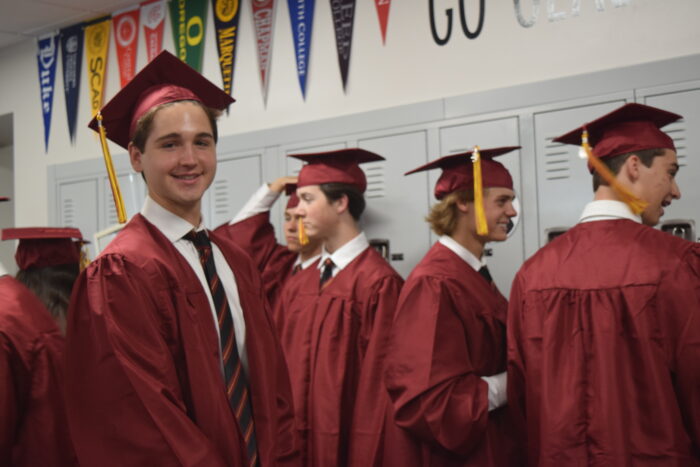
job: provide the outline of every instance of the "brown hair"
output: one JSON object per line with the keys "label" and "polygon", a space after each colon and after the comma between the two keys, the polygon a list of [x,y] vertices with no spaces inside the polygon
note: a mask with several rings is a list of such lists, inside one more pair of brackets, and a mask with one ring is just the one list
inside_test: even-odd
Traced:
{"label": "brown hair", "polygon": [[79,267],[78,263],[38,268],[31,268],[24,270],[19,270],[16,275],[16,279],[22,283],[36,295],[52,315],[57,318],[66,314],[70,300],[73,285],[79,274]]}
{"label": "brown hair", "polygon": [[348,198],[348,209],[351,215],[356,222],[359,220],[366,207],[366,203],[363,195],[354,185],[339,183],[326,183],[318,185],[328,200],[330,202],[338,200],[345,194]]}
{"label": "brown hair", "polygon": [[[618,155],[607,159],[601,160],[610,170],[614,175],[618,174],[625,162],[630,156],[635,155],[638,157],[644,166],[649,167],[653,164],[653,158],[664,155],[664,149],[659,149],[657,148],[630,152]],[[596,172],[594,171],[592,180],[594,193],[602,185],[608,186],[606,181]]]}
{"label": "brown hair", "polygon": [[465,203],[474,201],[474,192],[470,189],[453,192],[447,195],[439,202],[431,207],[431,211],[425,219],[430,225],[432,230],[438,235],[451,235],[454,231],[457,221],[457,202],[460,201]]}

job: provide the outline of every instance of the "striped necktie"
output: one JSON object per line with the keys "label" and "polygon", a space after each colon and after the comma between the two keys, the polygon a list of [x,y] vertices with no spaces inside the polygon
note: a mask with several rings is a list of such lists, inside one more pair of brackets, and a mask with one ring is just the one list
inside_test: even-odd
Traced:
{"label": "striped necktie", "polygon": [[228,400],[238,422],[247,450],[248,465],[252,467],[258,465],[258,456],[256,439],[248,386],[247,377],[241,363],[235,339],[232,316],[223,286],[216,271],[212,250],[212,246],[205,230],[197,232],[191,231],[182,238],[192,242],[197,249],[207,282],[209,286],[215,307],[217,311],[225,384]]}
{"label": "striped necktie", "polygon": [[333,270],[334,264],[330,257],[326,258],[324,262],[320,279],[320,289],[333,277]]}
{"label": "striped necktie", "polygon": [[494,282],[490,273],[486,265],[484,265],[478,271],[486,281],[490,284],[492,288],[495,288],[495,282]]}

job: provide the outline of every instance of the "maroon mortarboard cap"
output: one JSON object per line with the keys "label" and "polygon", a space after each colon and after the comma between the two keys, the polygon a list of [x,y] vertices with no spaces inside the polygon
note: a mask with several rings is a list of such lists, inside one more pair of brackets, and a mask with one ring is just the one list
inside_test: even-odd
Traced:
{"label": "maroon mortarboard cap", "polygon": [[[440,200],[445,196],[458,190],[473,189],[474,185],[473,167],[471,158],[473,151],[445,156],[405,173],[407,175],[440,167],[443,171],[436,184],[434,192],[436,199]],[[483,188],[498,187],[513,189],[513,180],[507,169],[492,158],[520,148],[520,146],[511,146],[487,149],[480,149],[481,160],[482,182]]]}
{"label": "maroon mortarboard cap", "polygon": [[10,201],[10,198],[6,197],[0,197],[0,202],[3,202]]}
{"label": "maroon mortarboard cap", "polygon": [[[101,109],[102,116],[107,138],[126,149],[131,140],[138,120],[152,108],[162,104],[185,100],[193,100],[213,109],[224,110],[235,100],[213,83],[169,52],[163,51],[148,64]],[[89,125],[91,129],[98,131],[97,119],[93,118]]]}
{"label": "maroon mortarboard cap", "polygon": [[80,248],[84,242],[80,230],[76,228],[27,227],[29,228],[8,228],[2,230],[2,240],[20,240],[15,255],[17,266],[22,270],[76,263],[80,263]]}
{"label": "maroon mortarboard cap", "polygon": [[385,160],[382,156],[366,150],[357,148],[351,148],[318,153],[298,154],[293,154],[289,156],[307,162],[300,172],[298,178],[297,186],[302,187],[312,185],[318,185],[326,183],[339,183],[352,185],[358,188],[363,194],[367,186],[366,176],[358,164],[369,162]]}
{"label": "maroon mortarboard cap", "polygon": [[649,149],[665,149],[676,150],[672,138],[659,129],[664,126],[681,119],[680,115],[650,106],[634,103],[629,103],[587,124],[554,139],[555,142],[576,145],[581,145],[583,131],[588,130],[588,140],[595,156],[602,160],[622,154]]}
{"label": "maroon mortarboard cap", "polygon": [[285,184],[285,193],[289,196],[285,210],[291,209],[296,207],[299,203],[299,199],[296,193],[297,184],[291,183]]}

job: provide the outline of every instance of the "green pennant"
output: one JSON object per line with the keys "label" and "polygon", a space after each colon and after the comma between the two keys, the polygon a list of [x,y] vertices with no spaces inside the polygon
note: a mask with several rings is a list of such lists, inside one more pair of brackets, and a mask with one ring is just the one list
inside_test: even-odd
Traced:
{"label": "green pennant", "polygon": [[173,36],[176,54],[175,55],[197,71],[201,73],[204,50],[205,27],[207,20],[206,19],[208,0],[172,0],[170,3],[171,22],[173,30]]}

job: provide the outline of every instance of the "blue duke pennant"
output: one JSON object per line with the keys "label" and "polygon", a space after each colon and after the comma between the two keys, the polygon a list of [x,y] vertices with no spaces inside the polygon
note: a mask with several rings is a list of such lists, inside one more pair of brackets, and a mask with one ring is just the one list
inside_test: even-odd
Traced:
{"label": "blue duke pennant", "polygon": [[41,103],[44,126],[45,153],[48,151],[48,144],[50,131],[56,67],[58,46],[57,45],[57,34],[53,34],[49,36],[39,39],[37,56],[40,90]]}
{"label": "blue duke pennant", "polygon": [[306,95],[306,86],[308,70],[314,13],[315,0],[287,0],[291,23],[292,34],[294,42],[298,78],[304,100]]}

